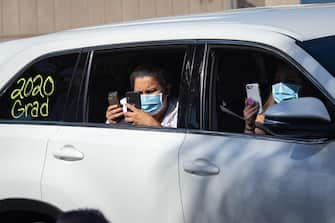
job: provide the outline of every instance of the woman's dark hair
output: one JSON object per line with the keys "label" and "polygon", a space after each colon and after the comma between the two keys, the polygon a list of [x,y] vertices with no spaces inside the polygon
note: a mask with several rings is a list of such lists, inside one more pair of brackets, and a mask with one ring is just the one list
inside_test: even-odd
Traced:
{"label": "woman's dark hair", "polygon": [[65,212],[61,214],[58,218],[56,223],[109,223],[108,221],[100,211],[95,209],[81,209],[77,210],[74,210]]}
{"label": "woman's dark hair", "polygon": [[167,80],[166,74],[165,70],[164,70],[153,65],[148,65],[144,64],[139,66],[134,69],[130,76],[130,83],[132,90],[134,87],[134,83],[136,78],[140,77],[151,76],[149,77],[154,77],[158,82],[162,88],[163,92],[165,92],[168,90],[169,84]]}

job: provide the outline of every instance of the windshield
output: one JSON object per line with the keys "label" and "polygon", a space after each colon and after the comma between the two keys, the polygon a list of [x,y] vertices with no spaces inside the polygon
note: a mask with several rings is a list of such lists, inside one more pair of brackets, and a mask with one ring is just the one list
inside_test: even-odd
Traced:
{"label": "windshield", "polygon": [[334,63],[335,57],[335,36],[331,36],[327,37],[321,38],[297,43],[312,56],[326,69],[327,69],[330,74],[335,77],[335,61]]}

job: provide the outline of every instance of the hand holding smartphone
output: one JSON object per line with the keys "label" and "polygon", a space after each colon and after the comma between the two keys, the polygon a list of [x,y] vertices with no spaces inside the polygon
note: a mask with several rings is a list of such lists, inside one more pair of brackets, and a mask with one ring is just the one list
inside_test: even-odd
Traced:
{"label": "hand holding smartphone", "polygon": [[263,112],[262,105],[262,100],[260,95],[259,84],[257,83],[250,83],[252,84],[247,84],[246,87],[247,98],[249,99],[250,98],[258,104],[259,108],[258,114]]}
{"label": "hand holding smartphone", "polygon": [[136,108],[141,109],[141,99],[140,94],[139,92],[129,91],[130,92],[126,92],[126,100],[128,104],[131,104],[135,106]]}
{"label": "hand holding smartphone", "polygon": [[114,105],[119,104],[118,92],[116,91],[112,91],[114,92],[109,92],[108,95],[108,101],[109,105]]}
{"label": "hand holding smartphone", "polygon": [[[117,91],[113,91],[108,93],[108,100],[109,106],[107,109],[106,114],[108,121],[108,123],[112,123],[114,124],[119,122],[123,119],[123,115],[122,111],[117,111],[121,109],[120,108],[119,104],[120,104],[118,96],[118,92]],[[118,105],[111,108],[109,107],[112,105]]]}

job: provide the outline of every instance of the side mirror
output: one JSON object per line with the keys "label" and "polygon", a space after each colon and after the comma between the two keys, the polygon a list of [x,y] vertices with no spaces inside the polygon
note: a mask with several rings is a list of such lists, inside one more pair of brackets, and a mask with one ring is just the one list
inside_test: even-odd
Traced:
{"label": "side mirror", "polygon": [[284,101],[278,104],[272,106],[265,112],[265,116],[270,119],[298,119],[311,120],[323,122],[331,122],[331,119],[327,110],[325,106],[319,99],[311,97],[305,97],[292,100]]}
{"label": "side mirror", "polygon": [[271,134],[278,135],[286,135],[290,137],[309,138],[324,137],[328,137],[330,134],[334,136],[334,127],[331,123],[331,119],[329,114],[325,106],[318,98],[308,97],[304,97],[293,100],[284,101],[280,103],[274,105],[270,107],[265,113],[265,118],[264,123],[260,125],[260,128]]}

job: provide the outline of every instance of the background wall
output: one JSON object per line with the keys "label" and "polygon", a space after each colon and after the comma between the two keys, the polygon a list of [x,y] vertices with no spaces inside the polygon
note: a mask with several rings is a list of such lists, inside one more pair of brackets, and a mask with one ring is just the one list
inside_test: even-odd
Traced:
{"label": "background wall", "polygon": [[0,0],[0,41],[31,36],[73,28],[131,20],[135,19],[188,14],[204,12],[209,12],[220,11],[232,8],[249,7],[284,4],[297,4],[301,0]]}

